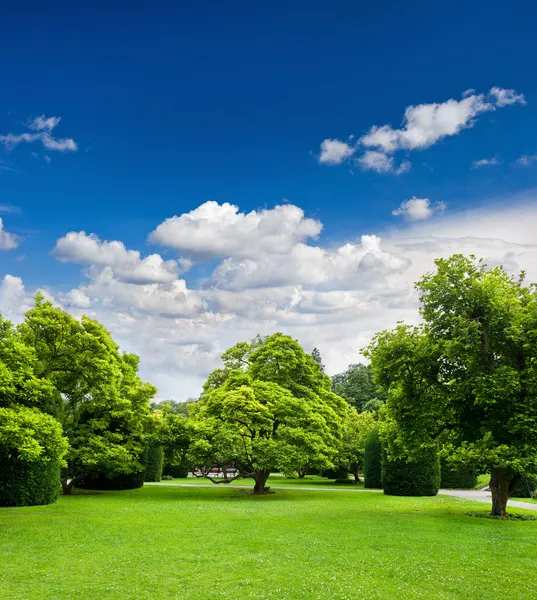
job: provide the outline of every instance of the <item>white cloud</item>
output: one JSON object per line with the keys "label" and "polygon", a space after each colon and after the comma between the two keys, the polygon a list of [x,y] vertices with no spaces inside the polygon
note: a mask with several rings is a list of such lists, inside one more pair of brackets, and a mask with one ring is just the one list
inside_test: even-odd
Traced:
{"label": "white cloud", "polygon": [[29,143],[40,142],[45,149],[63,152],[72,152],[78,149],[76,142],[71,138],[55,138],[50,133],[60,122],[60,117],[51,117],[47,118],[43,115],[34,119],[27,127],[37,133],[25,133],[17,134],[9,133],[5,135],[0,135],[0,141],[8,150],[12,150],[21,143]]}
{"label": "white cloud", "polygon": [[526,101],[524,96],[521,92],[519,95],[514,89],[504,89],[497,87],[493,87],[489,92],[489,96],[498,107],[502,107],[513,104],[518,103],[525,105]]}
{"label": "white cloud", "polygon": [[373,170],[379,173],[383,173],[392,172],[394,169],[394,162],[393,157],[389,157],[383,152],[370,150],[366,152],[356,160],[363,170]]}
{"label": "white cloud", "polygon": [[21,208],[17,206],[8,204],[0,204],[0,214],[21,214],[22,212]]}
{"label": "white cloud", "polygon": [[406,221],[416,221],[429,219],[431,217],[436,213],[442,213],[446,207],[445,203],[440,202],[433,205],[431,204],[429,199],[412,197],[410,200],[404,201],[400,204],[402,205],[391,213],[396,216],[403,216]]}
{"label": "white cloud", "polygon": [[0,217],[0,250],[10,250],[14,249],[18,247],[22,241],[20,237],[15,234],[7,232],[4,228],[3,220]]}
{"label": "white cloud", "polygon": [[40,116],[35,118],[28,126],[29,129],[37,131],[52,131],[59,123],[61,119],[60,117],[50,117],[46,118],[44,114]]}
{"label": "white cloud", "polygon": [[177,277],[180,270],[177,261],[173,260],[164,261],[159,254],[153,254],[143,259],[138,251],[128,250],[121,241],[102,241],[94,234],[89,235],[83,232],[70,232],[63,237],[58,239],[51,253],[61,262],[68,262],[101,268],[110,267],[115,277],[129,283],[164,283],[173,282]]}
{"label": "white cloud", "polygon": [[248,257],[262,255],[267,253],[286,254],[299,242],[311,238],[315,238],[321,231],[322,225],[319,221],[309,218],[305,218],[303,210],[291,204],[287,204],[268,209],[246,213],[240,213],[238,207],[227,203],[221,205],[212,200],[187,213],[166,219],[149,236],[149,241],[169,247],[181,252],[185,257],[199,260],[230,257]]}
{"label": "white cloud", "polygon": [[335,165],[340,164],[352,156],[356,150],[356,148],[340,140],[334,139],[325,139],[321,144],[321,152],[318,158],[318,162],[321,164]]}
{"label": "white cloud", "polygon": [[474,169],[486,166],[495,166],[501,164],[502,161],[497,157],[492,157],[494,158],[487,159],[483,159],[477,160],[472,163],[472,169]]}
{"label": "white cloud", "polygon": [[535,162],[537,161],[537,154],[535,155],[524,155],[519,158],[516,160],[516,164],[523,166],[529,166]]}
{"label": "white cloud", "polygon": [[[250,339],[255,335],[283,331],[298,339],[307,351],[319,346],[329,373],[341,372],[351,362],[360,361],[360,351],[377,331],[394,326],[399,319],[413,324],[418,321],[418,298],[412,283],[434,268],[434,258],[460,252],[484,257],[490,265],[503,264],[511,272],[526,269],[529,281],[537,281],[537,245],[535,241],[534,224],[537,219],[537,203],[533,194],[522,203],[515,198],[499,198],[478,209],[446,215],[441,219],[416,220],[375,235],[364,235],[326,248],[312,241],[296,240],[277,253],[272,251],[273,245],[254,244],[240,256],[226,257],[220,261],[204,287],[178,278],[166,283],[135,284],[120,280],[111,265],[103,266],[103,258],[87,270],[88,279],[66,294],[54,293],[58,301],[76,317],[84,313],[103,322],[124,350],[140,354],[142,375],[159,387],[158,397],[182,399],[199,393],[206,375],[219,365],[219,354],[236,342]],[[25,291],[22,280],[7,275],[0,286],[0,311],[16,321],[31,304],[33,292]]]}

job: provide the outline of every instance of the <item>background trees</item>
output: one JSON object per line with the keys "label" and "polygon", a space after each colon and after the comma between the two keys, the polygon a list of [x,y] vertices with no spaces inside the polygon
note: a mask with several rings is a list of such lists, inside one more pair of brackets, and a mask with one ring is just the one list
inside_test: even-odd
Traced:
{"label": "background trees", "polygon": [[384,401],[386,396],[382,390],[373,380],[371,368],[369,365],[359,364],[351,364],[344,373],[339,374],[332,376],[333,391],[344,399],[359,412],[377,410]]}
{"label": "background trees", "polygon": [[346,402],[331,391],[331,380],[321,372],[320,365],[290,337],[278,333],[264,338],[257,337],[250,344],[243,342],[230,349],[223,355],[224,369],[217,370],[209,377],[200,401],[196,404],[192,417],[202,434],[194,446],[194,450],[202,467],[220,466],[225,474],[227,466],[232,466],[236,472],[234,477],[253,477],[255,481],[254,494],[262,494],[271,469],[279,469],[287,473],[310,467],[322,469],[333,465],[342,435],[343,422],[346,415]]}
{"label": "background trees", "polygon": [[[440,444],[442,454],[450,464],[473,462],[484,466],[491,472],[492,514],[504,516],[508,499],[523,474],[537,473],[537,296],[535,286],[524,286],[523,279],[510,277],[500,268],[489,269],[477,259],[456,255],[448,259],[438,259],[436,272],[427,275],[416,285],[421,294],[423,325],[415,328],[400,325],[392,332],[384,331],[377,335],[368,350],[377,381],[387,390],[386,419],[396,426],[395,441],[412,453],[426,445]],[[389,443],[388,452],[395,446]]]}

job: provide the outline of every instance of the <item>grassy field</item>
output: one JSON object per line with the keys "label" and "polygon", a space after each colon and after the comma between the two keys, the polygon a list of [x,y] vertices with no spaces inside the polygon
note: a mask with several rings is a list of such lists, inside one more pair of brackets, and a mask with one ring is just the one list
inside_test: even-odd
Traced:
{"label": "grassy field", "polygon": [[465,511],[486,511],[486,506],[447,497],[425,498],[398,498],[365,491],[350,493],[288,489],[269,496],[253,497],[244,491],[228,487],[198,488],[148,486],[139,490],[62,497],[56,505],[0,510],[0,596],[1,600],[188,599],[338,599],[475,599],[505,598],[525,600],[534,597],[537,584],[535,565],[535,545],[537,522],[504,522],[465,516]]}

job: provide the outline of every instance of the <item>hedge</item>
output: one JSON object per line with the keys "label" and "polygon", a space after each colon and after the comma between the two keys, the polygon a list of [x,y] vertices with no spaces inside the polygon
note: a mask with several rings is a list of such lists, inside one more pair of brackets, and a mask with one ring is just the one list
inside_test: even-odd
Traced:
{"label": "hedge", "polygon": [[364,487],[378,489],[382,488],[382,444],[380,440],[378,428],[376,426],[368,436],[365,443],[364,468]]}
{"label": "hedge", "polygon": [[420,450],[420,455],[418,459],[389,459],[384,451],[382,461],[382,481],[385,494],[399,496],[436,496],[440,487],[440,463],[436,449],[432,448]]}
{"label": "hedge", "polygon": [[117,490],[136,489],[142,487],[144,482],[144,471],[136,473],[128,474],[123,474],[109,478],[106,474],[92,474],[87,476],[75,486],[79,488],[95,490]]}
{"label": "hedge", "polygon": [[517,498],[515,497],[524,498],[533,498],[537,490],[537,477],[533,476],[522,476],[517,486],[511,496]]}
{"label": "hedge", "polygon": [[187,463],[185,462],[179,464],[172,464],[166,463],[163,467],[163,475],[171,476],[173,478],[185,478],[188,476],[189,468]]}
{"label": "hedge", "polygon": [[57,500],[60,488],[60,465],[67,450],[67,442],[63,436],[61,427],[56,419],[35,409],[19,407],[15,408],[0,408],[0,506],[22,506],[50,504]]}
{"label": "hedge", "polygon": [[157,482],[161,481],[163,466],[163,447],[155,445],[148,448],[146,466],[144,478],[144,482]]}
{"label": "hedge", "polygon": [[465,465],[449,466],[443,459],[440,461],[441,467],[441,482],[440,487],[446,489],[473,489],[476,487],[477,483],[478,470],[475,465],[469,464]]}

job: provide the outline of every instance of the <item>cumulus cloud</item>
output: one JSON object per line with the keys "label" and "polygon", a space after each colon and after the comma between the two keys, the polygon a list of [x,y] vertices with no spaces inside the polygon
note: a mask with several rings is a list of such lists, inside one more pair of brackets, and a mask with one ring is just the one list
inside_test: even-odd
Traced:
{"label": "cumulus cloud", "polygon": [[335,165],[340,164],[352,156],[356,149],[352,146],[340,140],[334,139],[325,139],[321,144],[321,151],[318,158],[318,162],[321,164]]}
{"label": "cumulus cloud", "polygon": [[428,219],[434,215],[432,214],[445,212],[446,204],[441,202],[432,205],[429,199],[413,197],[409,200],[401,202],[401,205],[391,213],[396,216],[403,216],[404,219],[408,221],[416,221]]}
{"label": "cumulus cloud", "polygon": [[322,229],[322,224],[315,219],[305,218],[303,210],[291,204],[286,204],[270,209],[242,213],[237,206],[226,203],[221,205],[212,200],[187,213],[166,219],[149,236],[149,242],[169,247],[181,252],[185,257],[200,260],[229,257],[244,258],[262,255],[267,253],[286,254],[300,241],[317,237]]}
{"label": "cumulus cloud", "polygon": [[18,236],[5,230],[3,221],[0,217],[0,250],[11,250],[16,248],[21,244],[22,239]]}
{"label": "cumulus cloud", "polygon": [[45,114],[35,118],[28,126],[29,129],[37,131],[52,131],[59,123],[61,119],[60,117],[45,117]]}
{"label": "cumulus cloud", "polygon": [[[372,235],[361,235],[327,248],[309,239],[293,238],[281,252],[272,252],[273,244],[253,243],[249,252],[222,257],[203,286],[193,278],[140,284],[122,280],[115,270],[119,258],[109,262],[99,257],[110,249],[99,241],[97,252],[85,258],[98,257],[85,273],[88,278],[65,294],[54,292],[55,299],[75,316],[86,314],[104,323],[124,350],[141,355],[142,376],[159,387],[158,397],[182,399],[198,394],[208,373],[219,365],[219,355],[235,342],[281,330],[298,339],[307,351],[319,346],[329,373],[341,372],[349,363],[360,361],[360,351],[377,331],[394,326],[399,319],[412,324],[418,322],[418,298],[412,283],[433,268],[435,258],[461,252],[482,257],[491,265],[502,264],[512,273],[526,269],[529,281],[537,281],[537,247],[534,230],[537,208],[534,197],[528,198],[524,204],[511,197],[498,199],[481,208],[446,215],[441,219],[421,219]],[[0,286],[0,312],[16,320],[31,304],[33,291],[26,290],[18,277],[6,276]],[[214,252],[206,255],[213,264]],[[123,247],[120,256],[130,252]],[[228,235],[218,232],[223,240]],[[228,227],[235,227],[233,219]]]}
{"label": "cumulus cloud", "polygon": [[72,152],[78,149],[76,142],[71,138],[56,138],[51,135],[52,130],[56,128],[60,121],[60,117],[46,117],[43,115],[35,118],[27,127],[36,133],[26,133],[17,134],[9,133],[5,135],[0,135],[0,141],[8,150],[12,150],[21,143],[30,143],[39,142],[48,150],[52,150],[62,152]]}
{"label": "cumulus cloud", "polygon": [[164,261],[160,255],[154,254],[142,259],[140,252],[127,249],[121,241],[101,241],[97,235],[73,231],[58,239],[51,253],[60,261],[92,266],[97,268],[110,267],[115,277],[128,283],[162,283],[173,282],[179,274],[179,264],[174,260]]}
{"label": "cumulus cloud", "polygon": [[496,106],[501,107],[518,103],[523,105],[527,104],[524,96],[522,93],[518,93],[513,89],[504,89],[497,87],[493,87],[489,92],[489,96],[492,100]]}
{"label": "cumulus cloud", "polygon": [[483,159],[477,160],[472,163],[472,169],[475,169],[480,168],[486,166],[496,166],[500,164],[501,164],[501,160],[497,157],[492,157],[494,158],[487,159]]}
{"label": "cumulus cloud", "polygon": [[402,127],[395,128],[388,124],[378,126],[374,125],[352,146],[339,140],[326,139],[321,145],[320,163],[339,164],[354,154],[360,146],[367,150],[357,159],[361,168],[383,173],[395,172],[393,160],[389,155],[402,150],[408,151],[421,150],[432,146],[444,138],[458,134],[463,130],[473,127],[479,115],[513,104],[526,104],[524,95],[512,89],[494,87],[486,94],[478,94],[472,89],[465,91],[460,99],[450,99],[440,103],[426,103],[408,106],[405,110]]}

